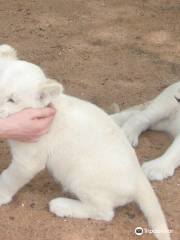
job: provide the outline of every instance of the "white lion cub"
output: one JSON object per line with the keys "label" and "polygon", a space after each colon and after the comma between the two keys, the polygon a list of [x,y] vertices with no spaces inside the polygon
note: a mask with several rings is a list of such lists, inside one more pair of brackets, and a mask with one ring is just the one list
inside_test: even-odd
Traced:
{"label": "white lion cub", "polygon": [[144,104],[139,105],[128,109],[116,114],[111,115],[114,120],[122,127],[128,138],[132,146],[137,146],[138,142],[139,135],[144,131],[148,129],[159,131],[164,131],[171,135],[175,139],[172,144],[168,149],[162,156],[157,159],[144,163],[142,167],[145,173],[150,180],[162,180],[174,174],[174,170],[180,165],[180,102],[180,82],[178,82],[168,87],[159,95],[153,100]]}
{"label": "white lion cub", "polygon": [[51,200],[49,204],[50,211],[61,217],[90,218],[110,221],[114,215],[114,209],[131,201],[137,202],[147,218],[152,229],[157,230],[155,234],[158,240],[170,240],[167,225],[162,210],[149,182],[141,169],[134,151],[122,131],[110,117],[99,108],[88,102],[66,95],[62,93],[63,88],[59,83],[47,79],[42,70],[36,65],[23,61],[17,60],[15,56],[14,51],[10,46],[4,45],[0,47],[0,88],[1,92],[0,99],[0,117],[6,117],[11,114],[30,107],[41,108],[51,103],[56,107],[57,111],[53,124],[48,134],[42,137],[38,143],[24,143],[16,141],[9,141],[12,153],[12,162],[8,168],[0,175],[0,205],[8,203],[20,188],[30,181],[37,173],[47,167],[57,181],[61,183],[64,189],[75,195],[77,199],[70,199],[61,197]]}

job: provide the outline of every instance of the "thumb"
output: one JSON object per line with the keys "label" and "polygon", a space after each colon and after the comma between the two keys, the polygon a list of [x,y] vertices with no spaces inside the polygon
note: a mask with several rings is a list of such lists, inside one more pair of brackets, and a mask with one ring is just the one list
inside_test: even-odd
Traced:
{"label": "thumb", "polygon": [[36,108],[36,113],[33,118],[34,119],[41,118],[45,118],[55,115],[56,111],[54,108],[50,107],[45,107],[47,108],[37,109]]}

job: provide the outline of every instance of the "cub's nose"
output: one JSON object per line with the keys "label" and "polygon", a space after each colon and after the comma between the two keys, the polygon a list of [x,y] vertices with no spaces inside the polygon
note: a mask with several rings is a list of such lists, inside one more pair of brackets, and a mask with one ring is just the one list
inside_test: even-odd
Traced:
{"label": "cub's nose", "polygon": [[175,98],[178,103],[180,102],[180,91],[179,88],[176,94],[175,93]]}
{"label": "cub's nose", "polygon": [[176,94],[175,98],[178,103],[180,103],[180,96],[177,96]]}

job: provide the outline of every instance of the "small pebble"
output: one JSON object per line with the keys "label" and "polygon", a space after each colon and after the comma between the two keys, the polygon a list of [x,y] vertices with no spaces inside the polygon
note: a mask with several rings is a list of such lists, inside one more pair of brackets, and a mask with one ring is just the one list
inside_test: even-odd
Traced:
{"label": "small pebble", "polygon": [[35,206],[35,203],[31,203],[30,206],[32,208],[36,207]]}

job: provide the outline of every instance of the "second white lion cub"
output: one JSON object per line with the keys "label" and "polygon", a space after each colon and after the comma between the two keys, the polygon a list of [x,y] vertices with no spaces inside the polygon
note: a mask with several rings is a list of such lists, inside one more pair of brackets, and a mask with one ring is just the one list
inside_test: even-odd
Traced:
{"label": "second white lion cub", "polygon": [[144,163],[142,167],[145,173],[150,180],[161,180],[173,175],[175,170],[180,164],[180,82],[178,82],[168,87],[153,100],[144,104],[132,107],[128,109],[118,113],[111,115],[114,120],[121,126],[128,138],[132,146],[137,146],[138,142],[139,135],[144,131],[148,129],[159,131],[164,131],[171,135],[174,139],[173,143],[163,155],[157,159]]}
{"label": "second white lion cub", "polygon": [[0,117],[6,117],[23,109],[31,107],[38,108],[44,107],[51,103],[56,107],[57,113],[49,133],[41,138],[39,142],[35,143],[24,143],[16,141],[9,141],[12,154],[12,162],[8,168],[0,175],[0,205],[8,203],[20,188],[30,181],[38,172],[47,167],[57,181],[61,183],[64,189],[74,194],[78,199],[72,199],[60,197],[50,201],[49,206],[50,211],[61,217],[69,217],[98,219],[110,221],[114,215],[114,209],[131,201],[137,202],[155,233],[158,240],[169,240],[170,238],[165,218],[158,201],[152,188],[146,177],[141,169],[134,151],[124,134],[114,121],[103,111],[91,103],[66,95],[62,93],[63,88],[59,83],[47,79],[42,70],[36,65],[23,61],[17,60],[14,54],[14,50],[8,46],[0,46],[0,55],[3,53],[0,59]]}

